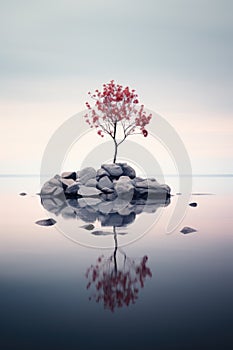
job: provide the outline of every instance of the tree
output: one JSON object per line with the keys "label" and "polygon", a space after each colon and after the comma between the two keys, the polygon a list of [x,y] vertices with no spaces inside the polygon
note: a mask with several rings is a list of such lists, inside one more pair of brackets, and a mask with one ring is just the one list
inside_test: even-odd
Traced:
{"label": "tree", "polygon": [[119,145],[129,136],[135,134],[142,134],[145,138],[149,134],[145,128],[152,118],[152,114],[147,115],[144,109],[144,105],[138,106],[139,102],[138,97],[134,90],[130,90],[128,86],[123,88],[123,86],[115,83],[113,79],[109,82],[111,83],[103,84],[103,91],[95,90],[94,95],[90,92],[88,93],[95,102],[93,107],[86,101],[86,106],[89,112],[84,115],[85,120],[89,124],[91,128],[96,128],[98,135],[102,137],[107,134],[111,137],[114,143],[114,153],[113,162],[115,164]]}

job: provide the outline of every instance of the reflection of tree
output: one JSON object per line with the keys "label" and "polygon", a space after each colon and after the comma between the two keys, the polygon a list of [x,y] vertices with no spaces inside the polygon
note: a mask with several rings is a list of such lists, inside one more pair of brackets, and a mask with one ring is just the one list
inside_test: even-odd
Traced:
{"label": "reflection of tree", "polygon": [[88,279],[87,289],[93,287],[95,291],[90,299],[94,299],[97,302],[103,302],[105,308],[114,312],[115,308],[126,306],[134,304],[138,297],[139,288],[143,288],[147,276],[151,277],[152,275],[151,270],[146,265],[148,259],[145,255],[138,263],[134,260],[127,257],[125,253],[117,246],[117,234],[114,226],[114,232],[115,248],[113,253],[109,258],[105,259],[103,255],[98,258],[95,266],[91,265],[86,272],[86,276]]}

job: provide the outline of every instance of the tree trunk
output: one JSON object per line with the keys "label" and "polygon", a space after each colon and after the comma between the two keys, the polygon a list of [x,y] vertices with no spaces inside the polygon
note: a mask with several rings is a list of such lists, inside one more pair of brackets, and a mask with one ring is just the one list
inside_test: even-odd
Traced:
{"label": "tree trunk", "polygon": [[114,154],[113,163],[115,164],[116,163],[116,159],[117,155],[118,147],[116,140],[114,140],[115,149]]}

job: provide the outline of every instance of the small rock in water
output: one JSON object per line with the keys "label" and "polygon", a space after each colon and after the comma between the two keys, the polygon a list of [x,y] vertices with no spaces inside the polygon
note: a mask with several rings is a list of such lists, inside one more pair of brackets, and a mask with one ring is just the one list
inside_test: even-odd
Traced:
{"label": "small rock in water", "polygon": [[192,207],[197,207],[197,203],[195,202],[193,202],[188,205]]}
{"label": "small rock in water", "polygon": [[21,196],[26,196],[28,194],[24,192],[22,192],[18,194]]}
{"label": "small rock in water", "polygon": [[55,224],[56,222],[54,219],[50,218],[48,219],[39,220],[35,222],[37,225],[46,226],[51,226]]}
{"label": "small rock in water", "polygon": [[92,224],[87,224],[80,227],[90,231],[94,229],[96,227]]}
{"label": "small rock in water", "polygon": [[184,227],[180,232],[184,234],[192,233],[193,232],[197,232],[197,230],[190,227]]}

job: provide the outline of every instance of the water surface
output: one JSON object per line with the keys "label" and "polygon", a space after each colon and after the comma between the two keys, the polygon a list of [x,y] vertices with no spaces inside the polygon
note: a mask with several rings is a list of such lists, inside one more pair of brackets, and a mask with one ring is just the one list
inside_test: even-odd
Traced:
{"label": "water surface", "polygon": [[[132,244],[123,247],[117,252],[118,268],[123,269],[125,258],[128,264],[124,271],[130,275],[132,280],[139,279],[134,297],[111,309],[109,300],[97,300],[98,296],[93,284],[87,289],[88,282],[93,271],[91,267],[104,262],[103,270],[107,275],[111,270],[114,277],[114,236],[112,236],[112,249],[95,249],[82,246],[68,239],[55,226],[47,227],[35,226],[35,221],[46,218],[47,214],[40,203],[40,198],[36,194],[40,188],[39,177],[2,177],[0,186],[1,196],[1,232],[0,261],[1,349],[65,349],[130,349],[227,349],[232,341],[232,297],[233,293],[232,272],[233,239],[232,235],[233,219],[232,215],[233,199],[232,177],[194,177],[193,196],[189,199],[198,203],[196,208],[188,207],[183,223],[171,234],[166,234],[165,227],[176,201],[176,196],[172,197],[170,205],[163,209],[159,219],[146,234]],[[165,180],[172,188],[172,194],[178,193],[177,179],[169,177]],[[185,235],[179,232],[185,226],[191,226],[198,231]],[[145,273],[140,283],[140,267]],[[28,196],[22,197],[17,195],[24,190]],[[145,214],[144,218],[149,220],[153,214]],[[142,267],[142,261],[146,256],[147,260]],[[85,234],[90,235],[89,231],[85,230]]]}

